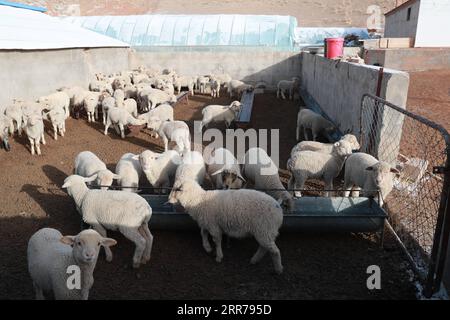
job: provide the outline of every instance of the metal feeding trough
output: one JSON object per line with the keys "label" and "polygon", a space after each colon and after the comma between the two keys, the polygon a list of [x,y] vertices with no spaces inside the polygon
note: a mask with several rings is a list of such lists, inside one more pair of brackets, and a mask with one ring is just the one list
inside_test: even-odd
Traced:
{"label": "metal feeding trough", "polygon": [[[282,231],[306,231],[329,232],[382,232],[384,227],[384,223],[387,216],[385,211],[372,198],[360,197],[356,198],[334,197],[303,197],[295,200],[295,211],[289,214],[285,212],[283,222]],[[153,213],[150,222],[151,228],[169,230],[186,230],[190,229],[194,230],[198,229],[196,222],[181,208],[177,208],[170,204],[166,204],[168,197],[165,195],[142,195],[148,202],[152,208]]]}

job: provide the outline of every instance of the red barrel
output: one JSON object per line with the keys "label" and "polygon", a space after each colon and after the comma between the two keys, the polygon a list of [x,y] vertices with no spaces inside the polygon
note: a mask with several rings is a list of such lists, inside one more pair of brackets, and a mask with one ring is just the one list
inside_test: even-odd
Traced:
{"label": "red barrel", "polygon": [[332,59],[333,58],[344,55],[343,54],[343,50],[344,38],[327,38],[325,39],[326,43],[326,58]]}

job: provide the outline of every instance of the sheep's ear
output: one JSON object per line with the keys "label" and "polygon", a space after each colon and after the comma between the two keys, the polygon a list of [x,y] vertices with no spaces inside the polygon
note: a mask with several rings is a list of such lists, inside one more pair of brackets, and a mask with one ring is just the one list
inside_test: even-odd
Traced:
{"label": "sheep's ear", "polygon": [[390,168],[390,172],[396,174],[400,174],[400,171],[398,169],[394,168]]}
{"label": "sheep's ear", "polygon": [[223,168],[220,169],[210,175],[214,176],[223,172]]}
{"label": "sheep's ear", "polygon": [[113,179],[119,179],[122,177],[120,175],[114,174],[113,177]]}
{"label": "sheep's ear", "polygon": [[87,182],[91,182],[95,180],[96,180],[98,175],[96,174],[95,174],[90,177],[84,178],[84,181]]}
{"label": "sheep's ear", "polygon": [[135,155],[131,157],[133,160],[138,160],[139,161],[140,160],[140,156],[139,155]]}
{"label": "sheep's ear", "polygon": [[101,243],[102,246],[107,247],[113,246],[117,244],[117,241],[111,238],[102,238]]}
{"label": "sheep's ear", "polygon": [[73,245],[75,241],[75,236],[63,236],[62,238],[61,236],[60,242],[61,242],[67,245]]}
{"label": "sheep's ear", "polygon": [[366,170],[368,171],[372,171],[375,169],[371,166],[369,167],[367,167]]}
{"label": "sheep's ear", "polygon": [[71,185],[69,181],[68,181],[64,183],[62,187],[63,188],[67,188]]}

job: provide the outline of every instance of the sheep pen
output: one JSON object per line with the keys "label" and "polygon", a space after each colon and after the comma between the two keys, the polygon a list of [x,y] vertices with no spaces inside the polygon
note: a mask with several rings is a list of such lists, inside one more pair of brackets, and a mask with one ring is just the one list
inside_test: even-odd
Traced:
{"label": "sheep pen", "polygon": [[[345,298],[354,299],[415,299],[415,290],[406,271],[408,267],[403,255],[393,239],[388,236],[384,244],[389,251],[382,251],[374,237],[361,234],[303,234],[281,233],[277,241],[283,256],[284,274],[277,277],[270,276],[271,263],[264,263],[254,266],[245,263],[257,248],[253,240],[232,240],[230,249],[224,246],[224,254],[228,257],[218,266],[204,252],[197,232],[174,232],[155,230],[153,234],[156,240],[152,253],[152,262],[138,271],[140,279],[136,281],[136,272],[130,271],[130,254],[135,246],[116,231],[107,234],[119,242],[114,249],[114,263],[105,263],[103,251],[98,262],[94,285],[90,292],[90,299],[157,299],[161,298],[178,299],[188,298],[195,299],[318,299],[322,298],[337,299]],[[25,136],[10,138],[13,153],[1,153],[2,174],[0,180],[2,184],[0,238],[3,247],[1,261],[3,279],[0,283],[0,298],[17,299],[34,298],[31,281],[21,281],[29,278],[26,266],[26,247],[29,237],[39,228],[51,226],[68,234],[78,234],[80,225],[79,217],[72,200],[61,188],[64,180],[73,171],[73,160],[80,151],[91,150],[100,156],[110,170],[114,170],[117,162],[123,154],[130,152],[138,154],[147,148],[159,152],[165,151],[161,140],[151,137],[148,131],[140,132],[137,136],[124,139],[114,133],[104,137],[102,122],[87,123],[84,119],[77,120],[70,118],[66,121],[67,131],[62,144],[48,138],[46,150],[40,158],[32,157],[24,146],[29,142]],[[282,182],[287,183],[286,162],[294,145],[298,103],[287,100],[278,100],[274,94],[255,95],[253,119],[255,129],[280,128],[280,162]],[[196,95],[190,98],[188,105],[181,105],[174,108],[174,118],[188,122],[192,137],[194,133],[193,120],[201,120],[201,109],[208,104],[230,105],[231,101],[225,93],[221,98],[213,98],[207,95]],[[383,271],[383,290],[369,291],[365,285],[367,277],[366,267],[376,263]],[[46,121],[45,126],[46,135],[53,130]],[[218,124],[213,126],[225,130],[224,124]],[[178,257],[176,264],[172,257]]]}

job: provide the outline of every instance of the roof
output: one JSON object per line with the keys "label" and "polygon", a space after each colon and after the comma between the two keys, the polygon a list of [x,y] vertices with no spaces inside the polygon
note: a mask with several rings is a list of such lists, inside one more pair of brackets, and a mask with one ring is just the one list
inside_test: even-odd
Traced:
{"label": "roof", "polygon": [[13,2],[7,1],[0,1],[0,5],[8,6],[25,9],[35,11],[42,12],[46,12],[47,10],[46,8],[42,7],[31,6],[29,5]]}
{"label": "roof", "polygon": [[385,12],[385,16],[391,15],[392,14],[402,9],[411,5],[420,0],[409,0],[396,7],[390,11],[386,13]]}
{"label": "roof", "polygon": [[156,15],[104,16],[68,17],[62,19],[94,31],[123,41],[134,47],[151,47],[174,46],[182,47],[205,46],[245,46],[276,47],[289,49],[293,47],[293,36],[297,22],[296,18],[289,16],[266,15]]}
{"label": "roof", "polygon": [[5,49],[33,50],[48,49],[77,48],[110,47],[130,47],[125,43],[91,31],[84,29],[50,16],[41,12],[3,5],[0,5],[0,50]]}

